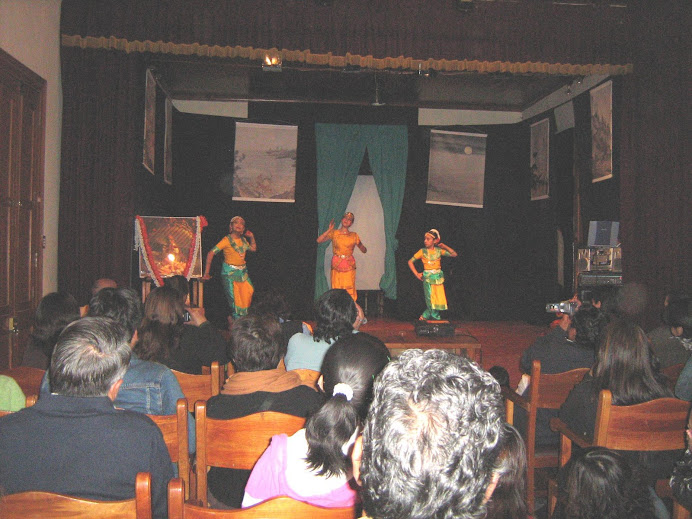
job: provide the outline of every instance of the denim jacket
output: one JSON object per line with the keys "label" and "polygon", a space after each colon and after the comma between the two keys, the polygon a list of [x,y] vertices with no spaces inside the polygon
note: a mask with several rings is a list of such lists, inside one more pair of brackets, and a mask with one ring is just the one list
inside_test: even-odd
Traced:
{"label": "denim jacket", "polygon": [[[155,415],[167,415],[176,414],[176,406],[178,398],[185,398],[175,376],[169,368],[159,363],[141,360],[133,352],[130,363],[114,403],[114,407]],[[195,452],[195,424],[193,416],[189,416],[188,425],[189,447],[191,453]],[[41,393],[49,392],[48,373],[47,371],[42,382]]]}

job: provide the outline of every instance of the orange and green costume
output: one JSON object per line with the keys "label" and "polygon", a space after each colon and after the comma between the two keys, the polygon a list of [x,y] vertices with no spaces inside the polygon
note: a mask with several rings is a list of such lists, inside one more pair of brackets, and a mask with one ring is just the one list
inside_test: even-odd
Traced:
{"label": "orange and green costume", "polygon": [[254,288],[247,271],[245,257],[250,245],[245,238],[233,238],[230,234],[225,237],[213,248],[214,255],[223,250],[224,262],[222,266],[221,279],[225,294],[234,319],[247,314],[248,309],[251,303]]}
{"label": "orange and green costume", "polygon": [[444,287],[444,277],[441,267],[441,256],[451,256],[448,251],[434,246],[432,249],[423,248],[414,254],[410,261],[421,260],[424,268],[423,274],[423,283],[424,295],[427,307],[421,316],[422,319],[440,320],[439,310],[447,310],[447,302]]}
{"label": "orange and green costume", "polygon": [[333,254],[331,265],[331,285],[332,289],[344,289],[350,294],[355,302],[357,297],[355,282],[356,274],[356,263],[353,254],[354,247],[361,242],[357,233],[351,232],[344,234],[334,229],[329,235],[332,242]]}

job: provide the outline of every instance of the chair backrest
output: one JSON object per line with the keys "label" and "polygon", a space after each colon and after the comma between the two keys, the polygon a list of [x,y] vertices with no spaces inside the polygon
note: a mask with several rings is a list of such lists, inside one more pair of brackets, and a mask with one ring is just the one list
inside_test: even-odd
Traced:
{"label": "chair backrest", "polygon": [[294,371],[300,378],[303,383],[310,386],[310,387],[317,388],[317,382],[320,376],[321,376],[321,372],[309,369],[295,369]]}
{"label": "chair backrest", "polygon": [[214,361],[211,366],[210,373],[206,374],[197,375],[180,372],[175,370],[171,370],[180,384],[183,393],[190,405],[194,405],[199,400],[207,401],[211,396],[218,395],[220,391],[219,380],[220,378],[219,373],[220,369],[218,361]]}
{"label": "chair backrest", "polygon": [[46,371],[38,368],[24,366],[20,366],[0,372],[0,375],[5,375],[14,379],[23,391],[25,395],[39,395],[41,384],[45,372]]}
{"label": "chair backrest", "polygon": [[172,461],[178,464],[178,470],[180,477],[184,480],[187,496],[189,496],[190,470],[190,459],[188,439],[188,422],[189,418],[188,409],[188,404],[186,399],[182,398],[177,401],[175,415],[146,415],[154,421],[161,431]]}
{"label": "chair backrest", "polygon": [[291,435],[302,428],[305,423],[305,418],[274,412],[262,412],[235,419],[211,419],[206,416],[206,401],[197,401],[195,409],[196,431],[196,456],[197,498],[207,505],[207,468],[211,466],[250,470],[268,446],[272,436],[283,433]]}
{"label": "chair backrest", "polygon": [[547,374],[541,373],[541,365],[539,360],[534,360],[532,364],[532,369],[529,399],[537,408],[558,409],[565,401],[567,397],[576,384],[580,382],[589,370],[589,368],[580,368],[565,372],[553,374]]}
{"label": "chair backrest", "polygon": [[601,390],[599,397],[598,408],[594,433],[594,444],[616,450],[655,451],[685,449],[685,432],[690,403],[676,398],[662,398],[639,404],[627,406],[612,405],[612,393],[608,390]]}
{"label": "chair backrest", "polygon": [[270,499],[249,508],[228,510],[217,510],[198,506],[184,502],[183,482],[177,478],[170,481],[168,487],[168,497],[169,519],[222,519],[226,518],[255,519],[279,518],[284,519],[354,519],[355,513],[353,508],[325,508],[294,500],[284,496]]}
{"label": "chair backrest", "polygon": [[4,519],[64,519],[65,517],[91,519],[122,519],[126,518],[141,519],[151,519],[152,515],[151,504],[151,478],[149,473],[138,473],[136,477],[135,498],[123,501],[98,501],[47,492],[31,491],[4,496],[0,502],[0,516]]}

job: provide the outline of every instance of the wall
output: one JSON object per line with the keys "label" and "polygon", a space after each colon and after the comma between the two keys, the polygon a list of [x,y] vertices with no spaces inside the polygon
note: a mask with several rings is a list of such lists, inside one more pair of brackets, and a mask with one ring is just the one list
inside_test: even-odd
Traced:
{"label": "wall", "polygon": [[47,81],[47,101],[44,190],[44,234],[46,241],[43,262],[43,294],[57,290],[58,207],[59,203],[62,109],[62,91],[61,87],[59,33],[61,0],[0,0],[0,47]]}

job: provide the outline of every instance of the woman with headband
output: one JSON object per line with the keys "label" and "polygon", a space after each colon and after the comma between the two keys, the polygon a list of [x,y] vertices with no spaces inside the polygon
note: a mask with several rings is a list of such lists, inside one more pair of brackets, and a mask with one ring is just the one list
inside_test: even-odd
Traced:
{"label": "woman with headband", "polygon": [[[419,250],[407,263],[415,276],[423,282],[424,295],[427,307],[419,320],[440,320],[439,310],[448,310],[443,283],[444,277],[441,267],[441,256],[457,257],[457,253],[446,245],[440,242],[440,233],[435,229],[431,229],[424,235],[424,248]],[[424,269],[422,273],[417,271],[413,261],[421,259]]]}
{"label": "woman with headband", "polygon": [[333,254],[331,266],[331,288],[335,289],[339,288],[344,289],[350,294],[354,301],[358,300],[355,286],[356,266],[355,260],[353,256],[353,251],[356,246],[360,249],[362,253],[366,253],[367,249],[362,243],[357,233],[349,231],[354,221],[354,215],[350,212],[346,212],[343,216],[341,222],[341,227],[336,231],[334,227],[334,220],[332,219],[327,230],[316,239],[317,243],[322,243],[331,240],[333,248]]}
{"label": "woman with headband", "polygon": [[291,436],[283,434],[273,437],[270,445],[255,465],[246,486],[242,506],[248,507],[267,499],[282,495],[315,505],[332,508],[353,506],[358,500],[357,493],[349,483],[353,476],[349,453],[367,414],[371,401],[374,380],[390,359],[388,350],[382,341],[366,333],[351,334],[335,342],[327,352],[322,365],[322,376],[318,382],[326,397],[325,403],[307,419],[305,427]]}
{"label": "woman with headband", "polygon": [[230,221],[229,229],[230,233],[207,253],[205,272],[201,279],[205,281],[211,279],[210,270],[214,256],[219,252],[223,250],[224,262],[222,266],[221,279],[228,303],[231,309],[233,319],[246,315],[251,302],[254,291],[253,285],[248,275],[245,258],[247,251],[257,252],[257,246],[254,234],[245,228],[245,220],[239,216],[235,216]]}

